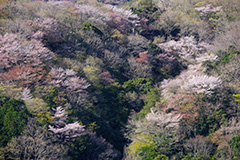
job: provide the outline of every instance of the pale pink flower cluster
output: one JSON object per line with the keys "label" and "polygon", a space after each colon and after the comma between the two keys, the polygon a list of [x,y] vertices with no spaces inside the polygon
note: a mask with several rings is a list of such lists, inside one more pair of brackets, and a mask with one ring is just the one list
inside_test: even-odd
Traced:
{"label": "pale pink flower cluster", "polygon": [[37,31],[32,33],[32,38],[39,40],[45,39],[49,42],[55,42],[53,43],[60,42],[61,42],[63,38],[62,39],[62,35],[61,35],[64,31],[63,27],[59,25],[56,19],[52,18],[47,18],[43,19],[37,19],[33,21],[27,21],[26,23],[30,26],[34,28],[36,30],[37,28]]}
{"label": "pale pink flower cluster", "polygon": [[42,63],[51,60],[56,55],[47,48],[39,41],[34,39],[29,41],[26,40],[18,37],[18,35],[14,34],[10,34],[8,33],[3,36],[1,36],[0,41],[0,68],[8,68],[17,64],[23,64],[28,65],[34,67],[40,67],[44,64]]}
{"label": "pale pink flower cluster", "polygon": [[173,113],[171,112],[172,113],[167,113],[163,111],[155,111],[153,110],[155,109],[151,108],[151,113],[148,113],[146,116],[146,120],[148,121],[157,123],[157,125],[162,127],[165,128],[169,128],[178,127],[179,123],[179,122],[181,119],[182,118],[180,114]]}
{"label": "pale pink flower cluster", "polygon": [[208,5],[201,7],[196,7],[195,10],[199,12],[200,12],[201,15],[206,15],[210,13],[218,12],[222,11],[222,6],[215,7],[211,4],[208,4]]}
{"label": "pale pink flower cluster", "polygon": [[198,44],[196,40],[195,40],[193,36],[189,37],[183,37],[178,41],[172,40],[165,43],[161,43],[157,45],[166,52],[171,53],[177,53],[183,58],[188,60],[191,59],[196,59],[194,58],[206,52],[206,48],[205,47]]}
{"label": "pale pink flower cluster", "polygon": [[87,5],[81,5],[75,4],[74,7],[76,10],[72,13],[80,14],[80,17],[83,19],[90,19],[94,18],[97,21],[102,22],[100,21],[104,22],[108,22],[110,20],[110,16],[109,18],[108,14],[104,13],[98,9],[94,7]]}
{"label": "pale pink flower cluster", "polygon": [[218,77],[209,76],[196,70],[186,70],[188,71],[183,71],[179,76],[174,79],[172,79],[164,80],[161,84],[162,95],[166,98],[168,99],[169,98],[173,95],[179,93],[179,94],[184,93],[201,93],[209,95],[213,93],[214,89],[218,88],[221,86],[222,82]]}
{"label": "pale pink flower cluster", "polygon": [[113,12],[118,14],[122,16],[123,18],[127,19],[135,26],[139,26],[140,24],[140,17],[136,14],[135,14],[130,10],[128,10],[114,6],[111,7],[113,8],[111,8]]}
{"label": "pale pink flower cluster", "polygon": [[73,139],[73,138],[87,134],[87,133],[84,128],[85,126],[79,124],[79,122],[77,122],[66,124],[65,122],[67,119],[67,114],[65,110],[60,106],[55,109],[54,119],[55,118],[52,123],[54,125],[49,125],[49,130],[53,132],[53,133],[58,135],[65,140],[70,141],[74,140]]}
{"label": "pale pink flower cluster", "polygon": [[84,90],[88,88],[90,85],[86,80],[77,76],[76,75],[75,71],[74,71],[71,69],[66,69],[66,70],[60,67],[61,68],[55,68],[53,67],[50,72],[53,76],[53,80],[49,83],[57,87],[65,87],[69,92],[73,92],[77,93],[84,92]]}

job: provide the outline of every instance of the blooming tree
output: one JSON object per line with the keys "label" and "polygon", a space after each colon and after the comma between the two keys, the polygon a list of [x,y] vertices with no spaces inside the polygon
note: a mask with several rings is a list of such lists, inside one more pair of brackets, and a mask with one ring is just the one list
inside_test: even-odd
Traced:
{"label": "blooming tree", "polygon": [[80,5],[76,4],[74,5],[75,11],[73,11],[73,13],[78,14],[79,14],[82,20],[86,20],[94,18],[94,20],[100,23],[107,22],[110,20],[109,16],[103,12],[96,8],[88,5]]}
{"label": "blooming tree", "polygon": [[146,116],[146,120],[148,121],[155,122],[160,126],[164,128],[173,127],[178,127],[179,123],[180,119],[181,121],[182,116],[180,114],[172,113],[167,113],[163,111],[154,111],[153,107],[152,109],[151,107],[151,113],[148,113]]}
{"label": "blooming tree", "polygon": [[189,78],[189,79],[185,81],[181,88],[182,89],[186,91],[193,91],[197,93],[201,93],[210,94],[212,93],[214,89],[219,88],[217,87],[221,86],[221,80],[217,77],[210,76],[204,75],[198,74],[200,75],[194,75],[190,77]]}
{"label": "blooming tree", "polygon": [[47,18],[43,19],[37,19],[33,21],[28,20],[26,23],[34,29],[37,31],[32,33],[32,38],[39,40],[42,40],[43,38],[49,42],[55,43],[60,42],[63,40],[62,34],[64,31],[63,27],[59,24],[58,24],[57,20],[56,20],[52,18]]}
{"label": "blooming tree", "polygon": [[50,60],[56,55],[47,48],[39,41],[34,39],[29,41],[26,40],[19,37],[18,35],[14,34],[8,34],[8,33],[1,37],[0,42],[0,67],[6,69],[18,64],[23,64],[28,66],[37,67],[41,67],[45,64],[42,62],[46,62]]}
{"label": "blooming tree", "polygon": [[30,88],[29,90],[26,86],[26,88],[24,88],[21,94],[21,97],[20,98],[25,101],[25,100],[29,100],[33,98],[32,97],[30,93]]}
{"label": "blooming tree", "polygon": [[107,9],[110,9],[111,12],[107,12],[109,15],[111,19],[108,24],[112,27],[116,28],[120,31],[123,32],[133,30],[134,32],[134,28],[140,26],[140,19],[136,13],[135,15],[132,11],[121,8],[114,6],[109,5],[108,7],[107,5]]}
{"label": "blooming tree", "polygon": [[211,13],[214,13],[222,11],[222,6],[215,7],[211,4],[208,4],[208,5],[201,7],[196,7],[195,10],[201,13],[200,14],[200,15],[205,16]]}
{"label": "blooming tree", "polygon": [[167,98],[169,98],[173,95],[177,93],[203,93],[208,95],[212,94],[214,89],[218,88],[222,85],[222,81],[217,77],[211,76],[209,76],[196,70],[192,69],[191,70],[185,71],[182,72],[179,76],[174,79],[171,79],[165,80],[161,83],[162,95]]}
{"label": "blooming tree", "polygon": [[59,137],[60,138],[65,141],[71,141],[76,137],[87,134],[87,133],[84,128],[84,126],[79,124],[79,122],[75,121],[77,122],[67,124],[65,121],[66,121],[68,116],[67,115],[66,111],[60,106],[55,109],[55,113],[54,115],[55,119],[52,121],[52,125],[49,125],[49,130],[58,135]]}
{"label": "blooming tree", "polygon": [[194,59],[200,55],[206,52],[206,48],[203,46],[198,44],[196,40],[195,40],[193,36],[189,37],[183,37],[178,41],[172,40],[165,43],[161,43],[157,45],[166,52],[173,53],[177,53],[183,58],[189,60]]}
{"label": "blooming tree", "polygon": [[90,86],[90,84],[84,79],[76,76],[76,72],[70,69],[68,69],[64,70],[64,69],[60,67],[61,68],[55,68],[53,67],[50,72],[51,75],[52,73],[53,79],[50,83],[57,87],[62,87],[66,88],[67,91],[72,92],[78,93],[82,92]]}

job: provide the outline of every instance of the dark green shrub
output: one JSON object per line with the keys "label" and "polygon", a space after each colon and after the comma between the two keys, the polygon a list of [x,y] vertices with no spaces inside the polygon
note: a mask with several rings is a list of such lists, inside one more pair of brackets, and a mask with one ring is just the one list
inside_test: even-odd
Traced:
{"label": "dark green shrub", "polygon": [[13,137],[20,135],[24,128],[27,122],[27,119],[29,116],[30,115],[28,111],[25,107],[23,101],[19,100],[12,99],[3,104],[3,106],[0,106],[0,147],[4,147],[11,139]]}

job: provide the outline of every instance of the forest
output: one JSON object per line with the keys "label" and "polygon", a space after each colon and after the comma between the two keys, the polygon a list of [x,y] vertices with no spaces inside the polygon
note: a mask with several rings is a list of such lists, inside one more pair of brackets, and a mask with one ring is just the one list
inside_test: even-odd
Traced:
{"label": "forest", "polygon": [[55,0],[0,0],[0,160],[240,160],[240,0]]}

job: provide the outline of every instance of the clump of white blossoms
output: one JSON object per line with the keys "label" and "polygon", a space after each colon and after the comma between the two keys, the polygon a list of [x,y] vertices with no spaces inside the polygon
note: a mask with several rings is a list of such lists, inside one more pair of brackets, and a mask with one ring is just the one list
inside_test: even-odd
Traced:
{"label": "clump of white blossoms", "polygon": [[222,83],[222,82],[218,77],[210,76],[193,69],[189,69],[191,70],[184,71],[177,77],[174,79],[172,79],[164,80],[161,84],[162,95],[166,98],[168,99],[169,98],[173,95],[177,93],[196,93],[200,94],[201,93],[209,95],[213,93],[213,90],[220,87]]}
{"label": "clump of white blossoms", "polygon": [[157,45],[166,52],[171,53],[178,53],[183,59],[187,59],[187,60],[191,59],[195,59],[195,57],[197,57],[201,55],[206,52],[206,48],[203,46],[197,43],[197,42],[192,35],[191,37],[183,37],[178,41],[172,40],[165,43],[161,43]]}
{"label": "clump of white blossoms", "polygon": [[208,4],[208,5],[201,7],[196,7],[195,10],[201,13],[200,14],[200,15],[205,16],[211,13],[214,13],[222,11],[222,6],[215,7],[211,4]]}
{"label": "clump of white blossoms", "polygon": [[29,88],[28,90],[27,86],[26,89],[25,87],[21,93],[21,95],[20,99],[24,100],[24,101],[32,99],[32,95],[29,93],[31,92]]}
{"label": "clump of white blossoms", "polygon": [[198,75],[194,75],[188,78],[180,88],[186,91],[195,92],[199,94],[199,93],[203,93],[209,95],[213,93],[213,90],[221,86],[222,81],[217,77],[209,76],[205,74],[200,74]]}
{"label": "clump of white blossoms", "polygon": [[67,116],[68,118],[66,111],[60,106],[55,109],[54,119],[55,118],[52,122],[52,125],[49,125],[49,130],[53,132],[53,133],[58,135],[58,136],[64,140],[68,141],[72,141],[75,137],[81,136],[87,134],[87,133],[84,127],[86,126],[80,125],[77,121],[73,123],[66,124]]}
{"label": "clump of white blossoms", "polygon": [[113,12],[118,14],[127,19],[131,21],[131,23],[135,25],[136,26],[140,25],[140,17],[136,14],[134,14],[131,10],[127,10],[122,8],[119,8],[115,6],[107,6],[111,9],[112,9]]}
{"label": "clump of white blossoms", "polygon": [[180,114],[172,113],[167,113],[163,111],[154,111],[153,107],[152,109],[151,107],[151,113],[148,113],[146,116],[146,120],[148,121],[157,123],[158,126],[165,128],[169,128],[178,127],[179,123],[180,119],[181,121],[182,116]]}

